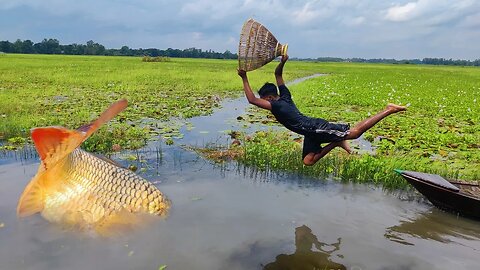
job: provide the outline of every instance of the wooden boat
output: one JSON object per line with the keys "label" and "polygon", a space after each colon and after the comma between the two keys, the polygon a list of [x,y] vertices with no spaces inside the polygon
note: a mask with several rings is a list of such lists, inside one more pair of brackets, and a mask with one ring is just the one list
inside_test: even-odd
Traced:
{"label": "wooden boat", "polygon": [[480,184],[477,182],[468,182],[448,180],[438,175],[411,171],[394,170],[401,175],[414,187],[430,201],[435,206],[443,210],[456,213],[463,216],[480,220]]}

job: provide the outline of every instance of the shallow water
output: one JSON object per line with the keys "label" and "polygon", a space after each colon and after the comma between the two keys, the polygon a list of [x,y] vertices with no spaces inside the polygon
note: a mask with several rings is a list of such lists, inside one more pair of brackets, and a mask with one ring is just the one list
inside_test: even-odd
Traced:
{"label": "shallow water", "polygon": [[[217,131],[239,128],[235,118],[245,110],[246,102],[242,100],[232,100],[212,116],[198,117],[191,120],[195,128],[189,131],[184,130],[185,137],[170,147],[154,141],[144,149],[133,153],[146,162],[138,163],[139,168],[147,168],[140,174],[154,183],[173,201],[170,216],[133,233],[114,239],[103,239],[84,233],[68,230],[49,223],[38,215],[18,220],[15,215],[15,207],[20,194],[38,168],[38,162],[30,150],[17,156],[11,153],[0,156],[0,269],[157,269],[164,264],[169,269],[294,269],[356,269],[478,269],[480,253],[480,223],[442,212],[420,200],[404,199],[412,197],[366,185],[342,184],[327,180],[323,181],[289,174],[280,174],[260,172],[233,164],[220,166],[214,165],[191,152],[182,149],[179,144],[202,145],[212,142],[223,143],[229,140],[227,134]],[[130,153],[117,154],[114,159],[125,165],[131,163],[123,158]]]}

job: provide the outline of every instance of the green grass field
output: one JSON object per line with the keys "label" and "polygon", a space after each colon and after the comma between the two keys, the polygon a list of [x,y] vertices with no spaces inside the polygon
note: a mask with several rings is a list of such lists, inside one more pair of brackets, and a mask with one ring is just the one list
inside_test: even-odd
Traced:
{"label": "green grass field", "polygon": [[[119,144],[126,148],[137,148],[144,144],[145,140],[159,133],[174,132],[177,128],[149,122],[144,120],[151,118],[164,121],[174,117],[186,118],[209,113],[219,104],[220,99],[227,97],[237,97],[242,95],[241,82],[236,73],[237,62],[230,60],[173,59],[169,62],[143,62],[140,57],[65,56],[53,55],[12,55],[0,55],[0,139],[14,138],[14,142],[23,141],[17,137],[28,138],[30,128],[54,125],[76,128],[94,119],[111,103],[121,98],[127,98],[130,103],[128,109],[112,122],[109,127],[101,130],[85,143],[84,147],[90,150],[105,152],[110,150],[113,144]],[[292,69],[285,74],[287,80],[309,75],[315,72],[315,66],[304,63],[296,63],[297,68]],[[251,82],[258,85],[273,78],[273,66],[251,74]]]}
{"label": "green grass field", "polygon": [[[244,142],[242,162],[258,166],[264,169],[279,169],[324,177],[326,172],[346,180],[371,181],[386,183],[391,186],[406,183],[393,173],[393,169],[399,168],[437,173],[451,177],[469,180],[480,178],[480,68],[430,66],[396,65],[338,63],[318,63],[319,73],[328,73],[329,76],[315,78],[290,87],[294,100],[301,111],[308,115],[328,119],[334,122],[345,122],[353,125],[383,109],[387,103],[395,103],[409,106],[407,112],[390,116],[364,134],[364,138],[370,141],[376,149],[376,155],[362,155],[344,156],[339,149],[336,155],[328,156],[312,167],[304,167],[301,163],[301,146],[291,139],[285,143],[287,137],[262,132]],[[268,121],[264,118],[256,121]]]}
{"label": "green grass field", "polygon": [[[92,120],[112,102],[121,98],[127,98],[130,103],[128,110],[84,144],[87,149],[108,152],[113,144],[119,143],[123,148],[134,148],[142,146],[145,141],[162,132],[171,132],[173,128],[146,121],[151,118],[163,121],[176,117],[185,118],[210,113],[223,98],[243,96],[241,82],[236,73],[237,62],[228,60],[173,59],[169,62],[142,62],[141,58],[131,57],[48,56],[42,55],[1,55],[0,60],[0,139],[16,142],[28,137],[29,129],[33,127],[59,125],[74,128]],[[429,66],[339,63],[312,63],[291,61],[286,64],[284,77],[287,81],[316,73],[326,73],[330,75],[312,79],[291,87],[294,100],[301,111],[308,115],[353,124],[384,108],[388,102],[409,104],[408,112],[389,117],[365,134],[365,138],[377,147],[376,157],[356,156],[338,159],[338,155],[332,155],[337,161],[327,171],[339,170],[335,164],[343,163],[342,168],[359,168],[361,163],[369,163],[372,168],[420,164],[425,171],[441,169],[461,178],[480,177],[480,68]],[[298,157],[299,151],[292,140],[287,144],[270,144],[270,148],[279,153],[275,158],[281,160],[282,154],[286,155],[284,162],[277,162],[276,169],[288,169],[292,157]],[[253,88],[258,88],[266,81],[273,81],[274,62],[261,69],[248,74]],[[272,165],[262,146],[262,140],[257,140],[255,148],[250,144],[250,156],[242,162],[261,166],[262,162]],[[294,149],[294,155],[287,154],[286,148]],[[294,163],[303,168],[299,158]],[[351,160],[348,165],[342,161]],[[380,137],[388,139],[375,140]]]}
{"label": "green grass field", "polygon": [[409,104],[407,113],[390,116],[366,133],[365,138],[371,140],[381,136],[389,139],[376,143],[379,153],[389,156],[407,156],[442,161],[449,165],[451,169],[480,169],[480,68],[397,65],[385,65],[323,64],[321,68],[335,75],[313,79],[291,89],[299,99],[295,100],[302,111],[313,116],[324,117],[333,121],[346,121],[352,125],[384,108],[387,103]]}

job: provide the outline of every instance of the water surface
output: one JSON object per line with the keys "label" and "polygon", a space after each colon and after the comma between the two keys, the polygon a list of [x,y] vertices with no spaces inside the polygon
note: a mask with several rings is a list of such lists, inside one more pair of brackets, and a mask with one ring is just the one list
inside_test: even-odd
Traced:
{"label": "water surface", "polygon": [[[229,142],[229,136],[220,131],[239,128],[236,117],[244,112],[247,103],[241,99],[228,102],[212,116],[197,117],[191,120],[195,129],[184,130],[185,136],[170,147],[155,141],[140,151],[132,153],[139,156],[144,162],[138,164],[139,168],[146,168],[140,174],[152,182],[172,200],[172,208],[168,218],[156,222],[141,230],[115,239],[102,239],[88,234],[69,230],[49,223],[38,215],[18,220],[15,215],[16,203],[23,189],[37,170],[38,162],[30,150],[17,155],[11,153],[0,156],[0,269],[157,269],[164,264],[169,269],[406,269],[478,269],[480,255],[480,223],[443,212],[420,200],[412,200],[410,194],[393,193],[367,185],[343,184],[328,180],[313,179],[290,174],[260,172],[234,164],[215,165],[182,148],[179,144],[200,145],[212,142]],[[128,152],[112,157],[126,166],[132,162],[124,159]]]}

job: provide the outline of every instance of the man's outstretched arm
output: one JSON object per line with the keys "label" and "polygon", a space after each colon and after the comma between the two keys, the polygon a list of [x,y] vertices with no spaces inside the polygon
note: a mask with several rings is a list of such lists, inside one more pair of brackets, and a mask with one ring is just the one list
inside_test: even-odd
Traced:
{"label": "man's outstretched arm", "polygon": [[277,83],[277,86],[285,85],[285,83],[282,76],[283,76],[283,68],[285,64],[289,57],[287,56],[289,55],[283,55],[279,64],[275,70],[275,75]]}
{"label": "man's outstretched arm", "polygon": [[245,95],[250,104],[252,104],[264,109],[271,110],[271,105],[269,101],[259,98],[256,97],[251,89],[247,76],[246,71],[242,70],[238,70],[238,75],[242,78]]}

